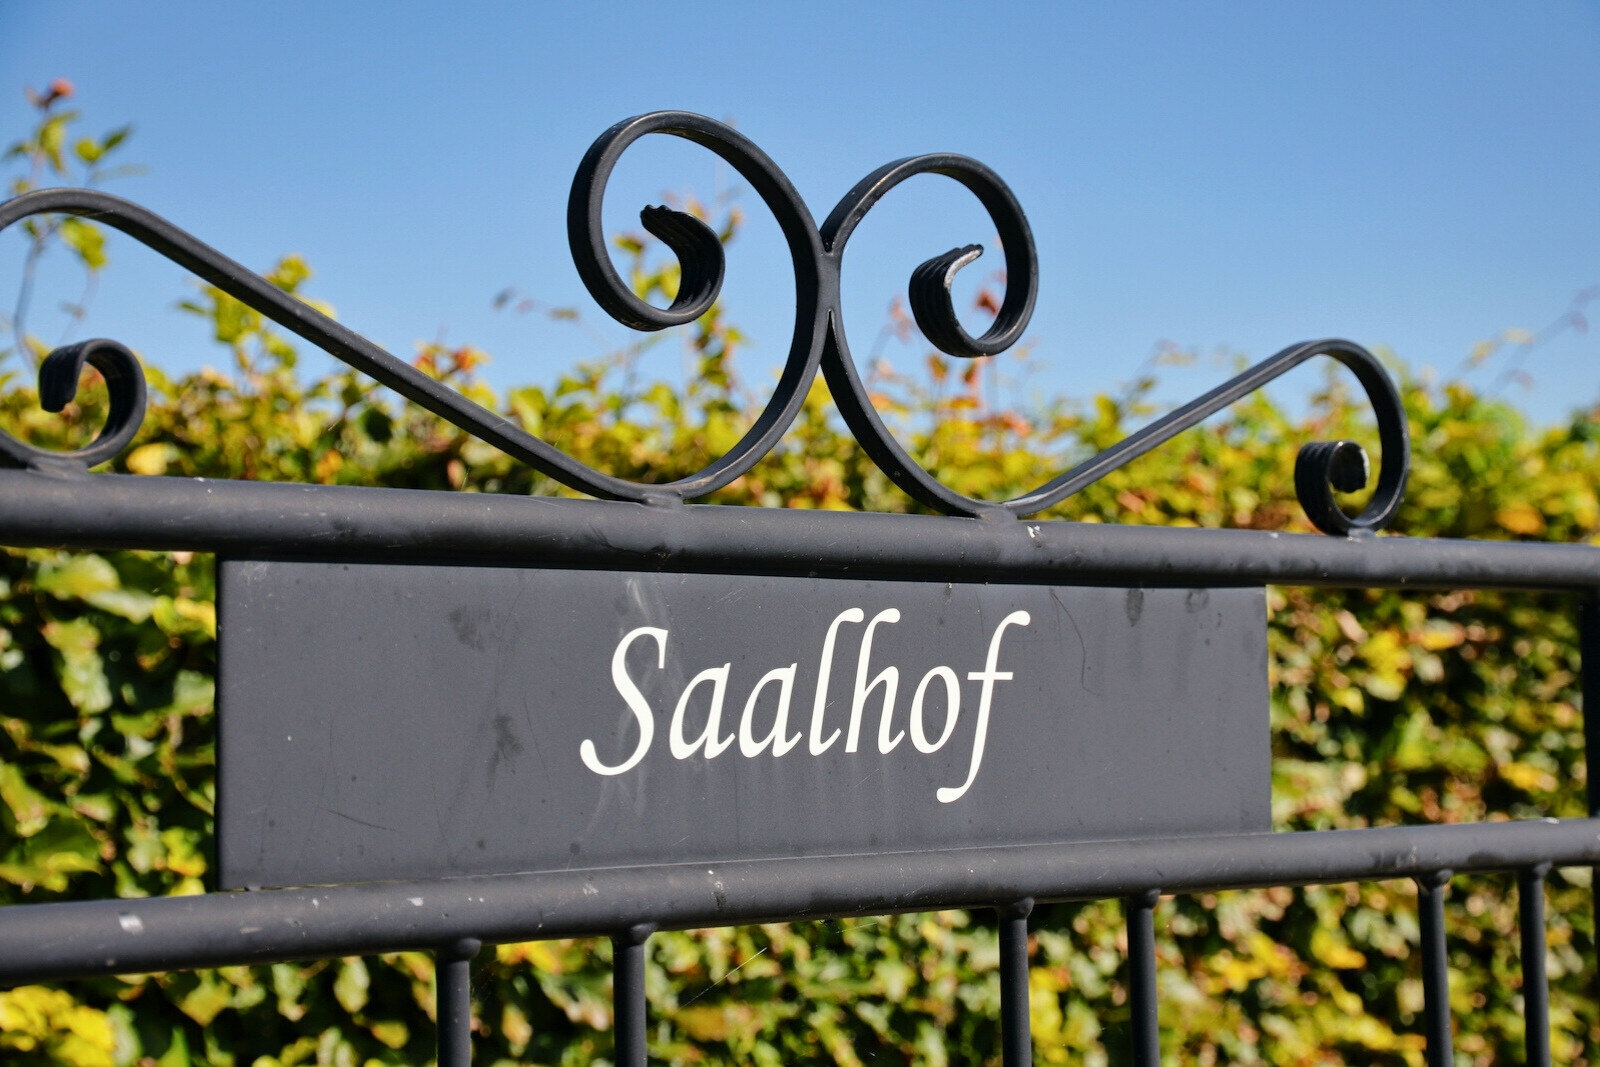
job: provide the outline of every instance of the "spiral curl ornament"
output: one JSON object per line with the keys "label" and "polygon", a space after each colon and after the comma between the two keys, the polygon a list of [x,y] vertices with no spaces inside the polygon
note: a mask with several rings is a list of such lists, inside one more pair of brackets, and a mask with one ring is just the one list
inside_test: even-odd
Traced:
{"label": "spiral curl ornament", "polygon": [[[1315,526],[1338,537],[1370,534],[1390,522],[1403,494],[1409,466],[1409,436],[1403,408],[1393,381],[1372,354],[1348,341],[1326,340],[1291,346],[1024,495],[998,503],[967,497],[943,484],[908,455],[878,415],[848,348],[838,283],[849,237],[874,205],[900,182],[918,174],[943,174],[973,193],[992,219],[1003,251],[1006,283],[1001,306],[989,328],[974,338],[960,322],[950,294],[954,277],[983,253],[981,245],[962,246],[924,261],[912,272],[907,293],[915,321],[936,349],[962,359],[996,355],[1017,343],[1028,325],[1038,292],[1038,261],[1031,230],[1015,195],[991,169],[968,157],[942,153],[903,158],[872,171],[843,197],[819,228],[785,174],[754,144],[729,126],[689,112],[663,111],[618,122],[593,143],[576,171],[567,207],[568,242],[578,274],[597,303],[622,325],[650,332],[692,322],[712,309],[727,269],[720,239],[701,220],[666,207],[645,207],[640,224],[670,247],[680,266],[680,289],[668,307],[656,308],[631,291],[610,260],[603,225],[604,191],[617,161],[631,144],[650,133],[682,137],[712,151],[735,168],[771,210],[791,251],[797,308],[788,356],[773,394],[746,434],[724,455],[688,478],[657,484],[631,482],[595,469],[454,391],[158,216],[119,197],[84,189],[39,190],[0,203],[0,230],[34,214],[80,215],[122,231],[278,324],[417,404],[570,488],[604,499],[671,504],[702,497],[736,480],[774,448],[795,418],[819,369],[852,433],[878,466],[914,500],[945,514],[973,517],[1023,517],[1044,511],[1311,358],[1329,356],[1356,373],[1376,416],[1382,453],[1378,482],[1366,507],[1351,517],[1334,497],[1364,487],[1370,476],[1367,454],[1355,441],[1315,442],[1301,448],[1295,470],[1296,496]],[[57,453],[33,447],[0,432],[0,464],[80,472],[114,457],[132,441],[147,405],[143,372],[133,354],[114,341],[94,340],[56,350],[40,366],[40,399],[46,410],[59,410],[73,398],[85,363],[102,371],[110,394],[109,419],[94,443],[74,452]]]}
{"label": "spiral curl ornament", "polygon": [[[1038,285],[1037,253],[1026,217],[1010,188],[988,166],[964,156],[943,153],[909,157],[884,165],[858,182],[832,210],[821,231],[836,269],[840,269],[849,238],[874,205],[898,184],[921,173],[949,176],[972,192],[989,214],[999,236],[1005,259],[1005,292],[995,320],[980,338],[972,338],[957,318],[950,291],[956,272],[979,257],[982,246],[968,244],[923,262],[912,274],[908,295],[915,319],[931,343],[951,356],[970,358],[998,354],[1015,344],[1024,333],[1034,308]],[[951,490],[921,466],[901,446],[879,416],[848,348],[841,309],[834,307],[822,371],[848,427],[877,465],[904,491],[919,503],[947,514],[970,516],[1003,513],[1007,507],[978,500]]]}
{"label": "spiral curl ornament", "polygon": [[49,353],[38,368],[40,406],[48,412],[60,412],[75,399],[85,364],[99,371],[107,387],[108,411],[104,426],[90,444],[74,451],[60,452],[38,448],[0,430],[0,462],[10,466],[49,470],[85,470],[114,458],[132,441],[142,423],[147,405],[146,381],[139,360],[130,350],[113,340],[93,339],[58,348]]}
{"label": "spiral curl ornament", "polygon": [[729,452],[695,475],[645,491],[678,501],[701,497],[737,479],[774,448],[796,417],[819,367],[827,311],[837,302],[837,280],[824,253],[817,228],[805,204],[784,173],[756,145],[727,125],[690,112],[650,112],[615,124],[594,142],[579,165],[569,196],[567,214],[569,245],[579,274],[595,301],[620,323],[635,329],[652,331],[691,322],[710,309],[720,290],[726,264],[718,236],[693,216],[664,207],[647,207],[640,213],[643,226],[672,249],[680,265],[679,293],[667,309],[656,308],[637,296],[621,278],[610,259],[602,226],[605,185],[622,153],[639,138],[656,132],[684,138],[711,150],[735,168],[769,207],[786,239],[793,264],[796,294],[796,314],[789,352],[777,386],[762,413]]}

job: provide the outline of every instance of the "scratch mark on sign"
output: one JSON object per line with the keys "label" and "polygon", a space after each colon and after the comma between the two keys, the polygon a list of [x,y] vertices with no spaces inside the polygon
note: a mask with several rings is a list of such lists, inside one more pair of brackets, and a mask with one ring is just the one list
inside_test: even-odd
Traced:
{"label": "scratch mark on sign", "polygon": [[[297,855],[297,861],[302,863],[314,837],[311,825],[308,824],[301,838],[300,845]],[[330,776],[326,774],[318,775],[317,797],[313,805],[313,809],[322,808]],[[325,760],[326,754],[335,750],[335,723],[333,718],[329,717],[326,722],[327,740],[322,753]]]}
{"label": "scratch mark on sign", "polygon": [[393,833],[401,832],[396,828],[384,825],[362,819],[331,807],[322,809],[331,814],[356,824]]}
{"label": "scratch mark on sign", "polygon": [[1072,628],[1078,641],[1080,662],[1079,667],[1079,683],[1085,691],[1096,696],[1102,695],[1099,691],[1089,686],[1087,679],[1087,647],[1081,630],[1056,589],[1052,588],[1050,592],[1050,596],[1060,609],[1062,614]]}

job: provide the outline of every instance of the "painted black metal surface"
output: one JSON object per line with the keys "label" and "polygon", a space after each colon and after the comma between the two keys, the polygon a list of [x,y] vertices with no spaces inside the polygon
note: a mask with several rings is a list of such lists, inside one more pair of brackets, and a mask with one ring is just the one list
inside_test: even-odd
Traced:
{"label": "painted black metal surface", "polygon": [[[1398,392],[1375,356],[1349,341],[1325,340],[1293,345],[1030,492],[1003,503],[972,499],[941,484],[900,446],[876,412],[848,347],[838,280],[850,235],[874,205],[895,186],[918,173],[942,174],[968,188],[991,215],[1002,245],[1008,284],[995,322],[975,339],[960,324],[949,295],[954,275],[983,251],[973,244],[924,261],[911,275],[908,301],[929,342],[951,355],[972,358],[1000,353],[1020,339],[1032,314],[1039,282],[1033,237],[1019,203],[1000,177],[978,161],[948,152],[909,157],[880,167],[850,190],[819,227],[783,172],[747,138],[722,123],[686,112],[654,112],[618,123],[593,143],[575,175],[568,206],[569,243],[577,270],[596,301],[621,323],[639,330],[656,330],[693,321],[716,301],[724,273],[723,252],[714,234],[695,217],[663,207],[645,207],[640,222],[674,251],[682,269],[680,289],[670,308],[654,308],[632,293],[611,264],[601,223],[605,186],[618,159],[632,142],[653,133],[683,137],[718,153],[749,182],[775,216],[788,244],[795,276],[796,314],[787,360],[773,395],[742,438],[724,455],[699,472],[668,484],[636,484],[596,470],[472,401],[273,285],[159,216],[115,196],[84,189],[38,190],[0,204],[0,229],[39,213],[77,214],[117,228],[405,397],[572,488],[604,499],[668,503],[702,497],[740,477],[773,448],[792,423],[819,367],[847,424],[873,460],[912,498],[949,515],[1033,515],[1050,507],[1311,358],[1325,355],[1351,368],[1373,405],[1382,451],[1380,475],[1369,501],[1355,517],[1343,511],[1333,494],[1361,489],[1368,479],[1368,459],[1360,445],[1349,441],[1309,443],[1297,457],[1296,492],[1312,523],[1334,535],[1377,531],[1391,520],[1404,490],[1409,463],[1408,430]],[[52,354],[41,367],[41,397],[56,410],[75,394],[77,369],[86,358],[105,372],[112,402],[111,419],[99,441],[78,453],[52,454],[0,433],[0,462],[27,467],[84,469],[113,457],[131,438],[144,409],[144,380],[136,359],[112,341],[92,341]]]}
{"label": "painted black metal surface", "polygon": [[623,933],[643,920],[674,929],[958,908],[1000,908],[1030,896],[1038,901],[1124,898],[1151,890],[1181,894],[1232,888],[1390,880],[1451,868],[1459,874],[1530,869],[1548,861],[1560,867],[1600,864],[1600,819],[1587,818],[982,848],[879,856],[583,869],[441,880],[0,907],[0,985],[75,977],[449,947],[470,936],[489,943]]}
{"label": "painted black metal surface", "polygon": [[1343,538],[1249,530],[1213,530],[1068,522],[950,521],[942,517],[719,506],[645,507],[617,502],[406,490],[104,475],[72,477],[0,469],[0,541],[15,546],[185,550],[232,554],[363,554],[387,560],[453,559],[465,562],[760,574],[1063,584],[1230,585],[1581,590],[1600,588],[1600,547],[1590,545],[1407,538]]}
{"label": "painted black metal surface", "polygon": [[1269,830],[1270,802],[1264,595],[1260,589],[1133,589],[897,582],[484,567],[225,560],[220,569],[219,856],[224,887],[302,885],[635,864],[906,852],[972,846]]}

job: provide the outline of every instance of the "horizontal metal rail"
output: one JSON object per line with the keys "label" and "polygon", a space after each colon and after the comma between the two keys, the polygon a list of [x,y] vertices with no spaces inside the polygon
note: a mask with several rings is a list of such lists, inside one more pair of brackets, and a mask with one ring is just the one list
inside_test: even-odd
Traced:
{"label": "horizontal metal rail", "polygon": [[363,556],[391,562],[413,557],[522,565],[1062,584],[1227,585],[1285,584],[1350,587],[1600,589],[1600,546],[1383,537],[1344,538],[1243,530],[1201,530],[1085,523],[685,505],[665,505],[452,492],[0,470],[0,542],[7,545]]}
{"label": "horizontal metal rail", "polygon": [[870,856],[826,857],[563,871],[449,880],[0,907],[0,984],[449,947],[468,939],[499,943],[573,936],[610,935],[644,924],[662,928],[690,928],[968,907],[991,907],[1011,901],[1126,898],[1159,888],[1163,893],[1411,878],[1439,871],[1497,871],[1600,864],[1600,818],[1590,818],[1002,847]]}

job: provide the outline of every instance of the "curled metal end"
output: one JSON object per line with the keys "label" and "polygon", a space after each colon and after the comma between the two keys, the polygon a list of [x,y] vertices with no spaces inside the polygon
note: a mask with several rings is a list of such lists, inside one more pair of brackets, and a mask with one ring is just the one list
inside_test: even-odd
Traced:
{"label": "curled metal end", "polygon": [[617,123],[592,144],[575,174],[568,201],[567,222],[569,244],[575,265],[585,285],[598,304],[623,325],[642,331],[655,331],[692,322],[709,310],[719,294],[725,270],[724,250],[716,233],[691,215],[662,206],[646,206],[639,215],[644,228],[671,248],[681,266],[679,292],[668,308],[657,308],[639,297],[613,266],[604,233],[603,203],[606,184],[621,153],[639,137],[655,132],[685,137],[712,149],[754,181],[783,223],[786,215],[805,209],[776,168],[753,145],[726,126],[700,116],[677,112],[656,112]]}
{"label": "curled metal end", "polygon": [[909,301],[917,324],[929,341],[941,351],[953,356],[969,358],[995,354],[1007,347],[1005,339],[993,336],[998,332],[993,328],[981,339],[973,339],[960,323],[953,303],[951,288],[957,272],[983,255],[983,246],[976,244],[954,249],[926,261],[913,271],[909,285]]}
{"label": "curled metal end", "polygon": [[1329,442],[1312,442],[1302,446],[1297,455],[1295,469],[1296,495],[1309,520],[1322,532],[1339,536],[1376,531],[1391,517],[1397,501],[1385,501],[1381,486],[1368,508],[1352,519],[1334,499],[1334,493],[1353,493],[1365,487],[1370,479],[1371,466],[1365,449],[1355,441],[1341,440]]}
{"label": "curled metal end", "polygon": [[[975,339],[962,327],[952,302],[951,286],[957,272],[983,254],[983,246],[970,243],[923,262],[911,275],[908,296],[915,320],[931,344],[949,355],[968,358],[999,354],[1018,342],[1031,317],[1038,286],[1038,264],[1031,231],[1018,201],[998,175],[981,163],[960,155],[941,153],[904,158],[884,165],[862,179],[833,209],[821,230],[824,245],[840,260],[851,235],[864,217],[885,194],[907,178],[931,172],[953,178],[975,194],[994,222],[1005,261],[1005,292],[994,321],[983,335]],[[890,465],[905,469],[915,488],[901,485],[919,500],[953,513],[970,514],[973,501],[959,500],[911,471],[901,456]],[[880,437],[880,428],[870,428],[870,436]],[[840,361],[848,361],[848,352],[840,351]],[[836,328],[836,337],[842,341],[842,332]],[[843,401],[854,407],[854,398]]]}
{"label": "curled metal end", "polygon": [[1334,499],[1334,492],[1350,493],[1365,487],[1370,473],[1370,465],[1365,450],[1355,442],[1354,441],[1311,442],[1301,448],[1296,458],[1295,473],[1296,494],[1308,518],[1318,529],[1331,534],[1349,534],[1359,527],[1343,510]]}
{"label": "curled metal end", "polygon": [[720,239],[707,225],[691,215],[662,206],[648,206],[640,212],[641,222],[645,229],[672,249],[680,265],[680,278],[678,294],[670,306],[663,310],[656,309],[650,328],[657,329],[691,322],[708,311],[719,295],[725,272],[725,257]]}
{"label": "curled metal end", "polygon": [[1295,472],[1296,495],[1309,520],[1322,532],[1335,536],[1370,535],[1386,527],[1396,514],[1410,473],[1410,442],[1407,418],[1400,393],[1387,372],[1370,352],[1347,341],[1331,340],[1308,344],[1287,353],[1292,364],[1312,355],[1328,355],[1342,363],[1355,374],[1372,404],[1382,455],[1376,485],[1366,506],[1354,517],[1345,512],[1334,498],[1334,492],[1353,492],[1367,485],[1371,467],[1364,449],[1353,441],[1315,442],[1303,446],[1297,456]]}
{"label": "curled metal end", "polygon": [[92,467],[116,457],[133,439],[144,419],[147,396],[146,383],[138,358],[120,343],[104,339],[94,339],[54,349],[39,367],[39,392],[41,405],[46,411],[59,412],[76,397],[81,374],[85,363],[96,368],[105,380],[109,401],[107,420],[95,440],[85,448],[63,453],[36,448],[0,431],[0,461],[19,467]]}
{"label": "curled metal end", "polygon": [[605,232],[603,204],[606,186],[619,158],[637,139],[654,133],[683,138],[711,151],[734,169],[772,213],[786,239],[793,264],[796,289],[795,326],[781,377],[765,408],[727,452],[697,473],[663,484],[639,484],[603,474],[536,439],[531,439],[562,472],[553,475],[568,485],[594,495],[649,504],[671,505],[706,495],[738,479],[772,449],[798,415],[820,365],[824,341],[824,304],[836,290],[817,229],[797,191],[778,167],[747,138],[724,123],[687,112],[663,111],[640,115],[615,124],[589,147],[574,176],[567,207],[568,240],[575,267],[594,300],[621,325],[648,332],[688,324],[707,313],[719,296],[726,265],[721,239],[711,228],[690,215],[663,207],[646,207],[639,215],[644,228],[671,248],[680,266],[679,290],[668,308],[655,307],[640,298],[613,265]]}

